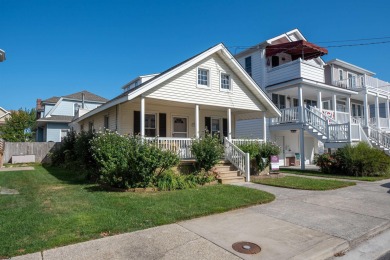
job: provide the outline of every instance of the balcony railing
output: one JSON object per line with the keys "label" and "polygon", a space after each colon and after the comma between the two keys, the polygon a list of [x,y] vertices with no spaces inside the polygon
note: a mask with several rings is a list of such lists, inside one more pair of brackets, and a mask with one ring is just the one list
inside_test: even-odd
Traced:
{"label": "balcony railing", "polygon": [[272,118],[271,124],[275,125],[279,124],[288,123],[294,123],[299,122],[299,107],[291,107],[293,108],[289,108],[281,109],[281,117],[276,118]]}
{"label": "balcony railing", "polygon": [[279,66],[268,69],[267,80],[268,78],[267,84],[268,86],[291,80],[300,78],[304,78],[323,83],[325,82],[324,77],[324,71],[323,67],[313,64],[310,62],[299,59],[283,64]]}

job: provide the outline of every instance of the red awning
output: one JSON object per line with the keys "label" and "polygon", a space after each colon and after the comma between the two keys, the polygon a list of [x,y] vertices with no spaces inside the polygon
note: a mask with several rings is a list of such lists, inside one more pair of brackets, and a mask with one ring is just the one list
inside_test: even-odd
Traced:
{"label": "red awning", "polygon": [[266,46],[266,56],[268,57],[273,56],[279,53],[286,53],[291,55],[293,60],[300,58],[302,58],[306,60],[316,58],[324,55],[328,53],[328,50],[316,45],[303,40],[298,41]]}

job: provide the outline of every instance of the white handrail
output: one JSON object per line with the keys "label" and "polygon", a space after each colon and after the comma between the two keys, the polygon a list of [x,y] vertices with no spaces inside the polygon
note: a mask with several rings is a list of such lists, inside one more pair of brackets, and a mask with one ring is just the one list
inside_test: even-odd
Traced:
{"label": "white handrail", "polygon": [[246,178],[246,182],[250,182],[250,157],[249,153],[245,153],[234,144],[225,137],[224,139],[225,157],[228,160],[242,173],[245,174]]}
{"label": "white handrail", "polygon": [[262,143],[265,141],[262,139],[248,139],[243,138],[239,139],[232,139],[231,142],[235,145],[237,145],[235,146],[239,145],[254,143]]}

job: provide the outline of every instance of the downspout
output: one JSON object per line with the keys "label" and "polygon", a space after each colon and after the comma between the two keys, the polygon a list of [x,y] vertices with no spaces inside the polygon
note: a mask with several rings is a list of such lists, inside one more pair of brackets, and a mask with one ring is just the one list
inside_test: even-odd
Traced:
{"label": "downspout", "polygon": [[86,94],[82,93],[82,109],[86,108],[85,107],[85,95]]}

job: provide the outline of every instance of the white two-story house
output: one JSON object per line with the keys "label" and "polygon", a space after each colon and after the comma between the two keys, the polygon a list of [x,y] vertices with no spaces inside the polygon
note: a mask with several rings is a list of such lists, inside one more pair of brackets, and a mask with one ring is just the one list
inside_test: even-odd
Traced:
{"label": "white two-story house", "polygon": [[[277,142],[282,148],[282,152],[279,156],[282,165],[301,165],[302,169],[307,164],[313,163],[314,153],[321,153],[326,149],[338,148],[350,143],[361,141],[372,141],[377,144],[382,135],[377,129],[383,129],[389,126],[388,105],[388,93],[385,89],[389,83],[373,78],[374,73],[337,59],[326,63],[320,58],[328,53],[326,49],[308,42],[305,37],[296,29],[256,45],[239,53],[235,56],[245,69],[269,96],[282,113],[281,117],[268,120],[251,120],[243,121],[237,127],[237,136],[252,138],[265,135],[261,131],[267,130],[269,139]],[[371,104],[371,118],[364,115],[369,115]]]}
{"label": "white two-story house", "polygon": [[36,141],[41,142],[60,142],[70,129],[69,125],[75,116],[78,116],[83,110],[83,113],[90,111],[98,107],[107,102],[107,99],[87,91],[83,91],[60,97],[54,97],[44,100],[38,99],[36,108],[37,112],[37,124]]}

